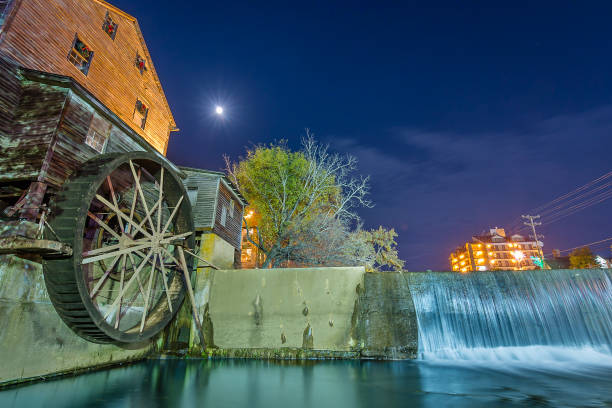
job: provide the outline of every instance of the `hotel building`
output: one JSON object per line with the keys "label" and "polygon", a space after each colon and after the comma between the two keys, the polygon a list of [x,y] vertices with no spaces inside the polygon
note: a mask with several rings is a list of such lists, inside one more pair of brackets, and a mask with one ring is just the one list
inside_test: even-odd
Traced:
{"label": "hotel building", "polygon": [[472,241],[464,244],[450,254],[449,260],[452,271],[464,273],[474,271],[519,270],[538,269],[537,263],[542,255],[539,247],[542,243],[526,239],[523,235],[517,234],[507,237],[504,228],[496,228],[490,229],[489,233],[472,237]]}

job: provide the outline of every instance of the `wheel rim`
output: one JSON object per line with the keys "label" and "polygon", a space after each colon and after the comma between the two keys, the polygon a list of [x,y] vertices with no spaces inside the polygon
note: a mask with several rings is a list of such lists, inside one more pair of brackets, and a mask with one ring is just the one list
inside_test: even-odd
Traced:
{"label": "wheel rim", "polygon": [[98,326],[111,337],[123,341],[136,338],[143,339],[155,334],[161,323],[174,314],[182,299],[183,288],[181,276],[182,270],[175,248],[191,235],[191,231],[185,231],[178,221],[179,210],[184,200],[184,195],[176,195],[176,180],[171,180],[163,165],[146,160],[129,159],[113,170],[96,189],[90,203],[82,232],[82,247],[78,258],[77,279],[80,283],[83,300],[93,306],[93,320],[98,322]]}

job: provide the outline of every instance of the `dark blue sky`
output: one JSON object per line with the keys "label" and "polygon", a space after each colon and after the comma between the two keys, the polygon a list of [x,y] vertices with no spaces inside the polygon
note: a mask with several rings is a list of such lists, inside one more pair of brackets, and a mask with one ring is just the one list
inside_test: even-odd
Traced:
{"label": "dark blue sky", "polygon": [[[137,17],[181,132],[171,138],[168,155],[175,163],[220,170],[224,152],[237,159],[250,144],[285,139],[296,147],[306,126],[336,150],[357,155],[362,173],[372,175],[372,197],[377,207],[361,212],[367,227],[395,227],[399,234],[400,253],[409,270],[448,269],[447,258],[452,249],[488,227],[509,225],[517,216],[612,170],[612,4],[608,2],[509,2],[504,6],[489,6],[490,2],[429,2],[427,7],[401,2],[264,2],[258,5],[235,2],[184,2],[116,0],[112,3]],[[542,228],[546,253],[553,248],[564,249],[612,236],[612,199]],[[220,124],[210,113],[216,100],[227,106],[228,120]],[[605,243],[596,248],[608,255]]]}

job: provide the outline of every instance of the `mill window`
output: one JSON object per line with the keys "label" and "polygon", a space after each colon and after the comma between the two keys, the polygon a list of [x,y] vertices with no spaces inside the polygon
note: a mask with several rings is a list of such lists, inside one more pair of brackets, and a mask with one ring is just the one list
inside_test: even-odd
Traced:
{"label": "mill window", "polygon": [[138,54],[136,55],[135,64],[136,66],[139,70],[142,75],[145,71],[147,71],[146,62],[146,60]]}
{"label": "mill window", "polygon": [[198,189],[199,188],[195,186],[191,186],[187,188],[188,197],[192,206],[196,206],[195,205],[197,201]]}
{"label": "mill window", "polygon": [[226,225],[227,215],[227,208],[224,206],[222,206],[221,211],[220,223],[223,227],[224,226]]}
{"label": "mill window", "polygon": [[234,209],[235,204],[233,199],[230,199],[229,213],[229,217],[231,218],[233,217]]}
{"label": "mill window", "polygon": [[94,113],[88,132],[86,136],[85,143],[99,153],[104,153],[109,138],[110,130],[111,126],[109,122],[100,116],[96,113]]}
{"label": "mill window", "polygon": [[107,11],[102,27],[102,28],[114,41],[118,27],[117,23],[114,22],[108,11]]}
{"label": "mill window", "polygon": [[133,119],[136,124],[140,126],[144,131],[149,112],[149,107],[145,102],[140,99],[139,98],[136,102]]}
{"label": "mill window", "polygon": [[76,34],[70,51],[68,55],[68,60],[78,69],[84,74],[87,75],[92,60],[94,55],[94,53]]}

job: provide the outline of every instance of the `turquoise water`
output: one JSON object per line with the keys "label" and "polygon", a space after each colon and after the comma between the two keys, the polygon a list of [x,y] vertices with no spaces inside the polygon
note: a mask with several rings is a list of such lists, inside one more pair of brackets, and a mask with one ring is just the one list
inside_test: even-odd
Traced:
{"label": "turquoise water", "polygon": [[578,368],[575,363],[562,369],[547,370],[499,365],[495,367],[433,364],[421,361],[374,362],[342,361],[312,361],[301,363],[289,363],[248,360],[152,360],[130,366],[14,388],[0,392],[0,407],[252,407],[256,408],[291,407],[437,407],[612,407],[612,368],[605,365],[588,364]]}
{"label": "turquoise water", "polygon": [[252,407],[256,408],[295,407],[424,407],[612,407],[612,270],[574,271],[481,272],[477,274],[435,273],[413,276],[409,286],[419,326],[419,361],[334,361],[272,362],[252,360],[151,360],[132,366],[20,387],[0,392],[0,407]]}

